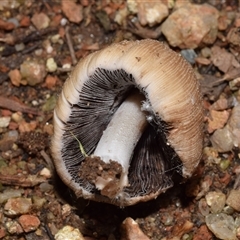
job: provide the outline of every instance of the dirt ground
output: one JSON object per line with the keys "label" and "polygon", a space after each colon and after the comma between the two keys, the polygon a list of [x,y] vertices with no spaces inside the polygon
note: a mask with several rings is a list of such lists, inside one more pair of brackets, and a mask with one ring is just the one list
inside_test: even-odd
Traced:
{"label": "dirt ground", "polygon": [[[240,139],[239,110],[240,94],[240,23],[239,2],[235,0],[201,0],[189,1],[185,0],[139,1],[105,0],[101,1],[87,0],[44,0],[38,1],[0,0],[0,183],[0,239],[60,239],[56,235],[60,229],[68,225],[80,231],[83,236],[75,239],[95,240],[140,239],[181,239],[185,240],[218,239],[240,239],[240,166],[239,153]],[[204,143],[203,156],[199,165],[192,177],[185,182],[175,183],[174,187],[154,200],[129,207],[121,208],[108,204],[94,202],[76,198],[69,188],[65,186],[55,172],[51,157],[50,142],[53,131],[52,118],[55,105],[62,87],[70,72],[79,60],[94,51],[99,50],[112,43],[124,40],[138,40],[150,37],[164,42],[177,52],[182,54],[191,64],[201,84],[205,114]],[[155,9],[166,12],[163,19],[154,18]],[[130,217],[138,223],[137,227],[124,221]],[[152,9],[151,18],[147,17],[147,9]],[[178,15],[169,22],[173,13],[178,11]],[[203,6],[203,10],[197,10],[197,6]],[[176,25],[181,26],[180,30],[175,29]]]}

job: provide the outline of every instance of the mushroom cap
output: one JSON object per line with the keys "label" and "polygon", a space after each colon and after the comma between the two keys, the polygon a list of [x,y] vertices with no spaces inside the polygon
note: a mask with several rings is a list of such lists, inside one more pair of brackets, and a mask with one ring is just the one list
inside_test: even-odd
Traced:
{"label": "mushroom cap", "polygon": [[[201,159],[203,143],[203,113],[202,98],[199,85],[191,66],[178,54],[162,43],[154,40],[147,39],[139,41],[125,41],[111,45],[102,50],[92,53],[79,62],[65,83],[62,92],[59,97],[54,113],[54,134],[52,138],[52,154],[57,171],[62,179],[70,188],[74,190],[77,196],[83,196],[90,199],[101,201],[108,201],[101,197],[89,192],[85,189],[81,187],[69,169],[69,163],[66,163],[65,156],[64,143],[65,133],[71,124],[71,119],[75,113],[73,106],[77,105],[81,99],[81,94],[90,78],[95,74],[98,69],[104,69],[110,72],[118,70],[124,70],[133,81],[131,84],[143,92],[151,106],[152,112],[171,127],[166,130],[167,144],[175,151],[182,163],[182,173],[183,177],[190,177]],[[146,201],[155,197],[162,191],[158,191],[147,196],[128,201],[125,205],[130,205],[140,201]],[[107,77],[100,81],[109,81]],[[123,81],[121,79],[114,81]],[[76,162],[75,165],[80,164]]]}

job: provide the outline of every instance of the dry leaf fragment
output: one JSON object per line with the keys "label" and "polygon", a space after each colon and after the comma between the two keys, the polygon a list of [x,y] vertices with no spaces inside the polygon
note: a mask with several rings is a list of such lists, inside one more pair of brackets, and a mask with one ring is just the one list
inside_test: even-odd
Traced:
{"label": "dry leaf fragment", "polygon": [[228,80],[226,81],[232,80],[238,77],[240,77],[240,68],[231,68],[228,72],[224,73],[226,74],[224,75],[222,80]]}
{"label": "dry leaf fragment", "polygon": [[220,70],[225,73],[229,70],[232,65],[233,61],[234,61],[234,57],[231,53],[226,51],[226,49],[221,48],[218,46],[213,46],[211,49],[212,52],[211,59],[214,65]]}
{"label": "dry leaf fragment", "polygon": [[235,28],[231,28],[227,35],[227,41],[236,46],[239,46],[240,44],[240,39],[239,28],[237,27]]}
{"label": "dry leaf fragment", "polygon": [[83,17],[83,15],[82,10],[83,10],[81,5],[79,5],[72,1],[68,1],[62,0],[62,10],[66,16],[69,20],[70,21],[76,23],[80,23],[82,21]]}
{"label": "dry leaf fragment", "polygon": [[226,123],[228,119],[230,114],[229,112],[225,110],[223,111],[219,111],[211,110],[210,113],[211,118],[208,118],[208,132],[211,133],[215,131],[216,129],[223,128]]}
{"label": "dry leaf fragment", "polygon": [[203,95],[209,96],[207,97],[212,101],[216,101],[219,97],[223,90],[227,85],[227,83],[222,79],[220,79],[214,76],[206,74],[202,74],[202,79],[200,80],[201,88]]}
{"label": "dry leaf fragment", "polygon": [[218,111],[225,110],[226,110],[234,106],[234,99],[235,98],[231,97],[227,99],[225,98],[221,98],[219,99],[211,105],[210,109]]}

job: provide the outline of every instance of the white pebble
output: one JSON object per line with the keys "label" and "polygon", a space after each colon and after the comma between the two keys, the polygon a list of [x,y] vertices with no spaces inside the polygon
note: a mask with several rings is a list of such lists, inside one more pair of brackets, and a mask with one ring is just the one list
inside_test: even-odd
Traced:
{"label": "white pebble", "polygon": [[46,67],[48,72],[55,72],[57,69],[57,65],[54,59],[52,58],[48,58],[50,59],[47,59]]}
{"label": "white pebble", "polygon": [[11,117],[7,116],[5,117],[0,117],[0,127],[4,128],[2,127],[8,127],[9,123],[10,123]]}
{"label": "white pebble", "polygon": [[62,18],[60,22],[61,26],[65,26],[67,24],[68,20],[66,18]]}
{"label": "white pebble", "polygon": [[221,213],[217,214],[210,214],[205,218],[206,222],[207,225],[210,230],[217,238],[225,240],[235,240],[236,238],[236,228],[237,228],[235,223],[233,217],[228,215],[224,213]]}
{"label": "white pebble", "polygon": [[69,239],[74,240],[84,240],[83,236],[82,235],[78,229],[76,228],[74,228],[70,226],[66,226],[64,227],[57,232],[57,234],[55,234],[55,240],[65,240]]}

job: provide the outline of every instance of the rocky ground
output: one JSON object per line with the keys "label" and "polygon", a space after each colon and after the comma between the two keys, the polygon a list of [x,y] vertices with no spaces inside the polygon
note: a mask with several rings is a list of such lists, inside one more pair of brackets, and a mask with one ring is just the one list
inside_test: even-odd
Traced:
{"label": "rocky ground", "polygon": [[[228,239],[240,239],[240,162],[239,158],[240,132],[239,118],[240,118],[240,24],[239,2],[235,0],[191,0],[165,0],[153,1],[127,0],[105,0],[101,1],[85,0],[46,0],[36,1],[0,0],[0,51],[1,55],[0,66],[0,239],[83,239],[87,240],[148,239],[181,239],[185,240]],[[192,65],[202,88],[205,113],[205,139],[202,159],[192,178],[183,184],[178,184],[155,200],[122,209],[111,205],[92,202],[81,199],[76,200],[74,196],[55,174],[50,151],[50,138],[53,133],[52,114],[58,95],[69,73],[79,59],[114,42],[118,42],[124,39],[133,40],[148,38],[163,41],[189,61]]]}

